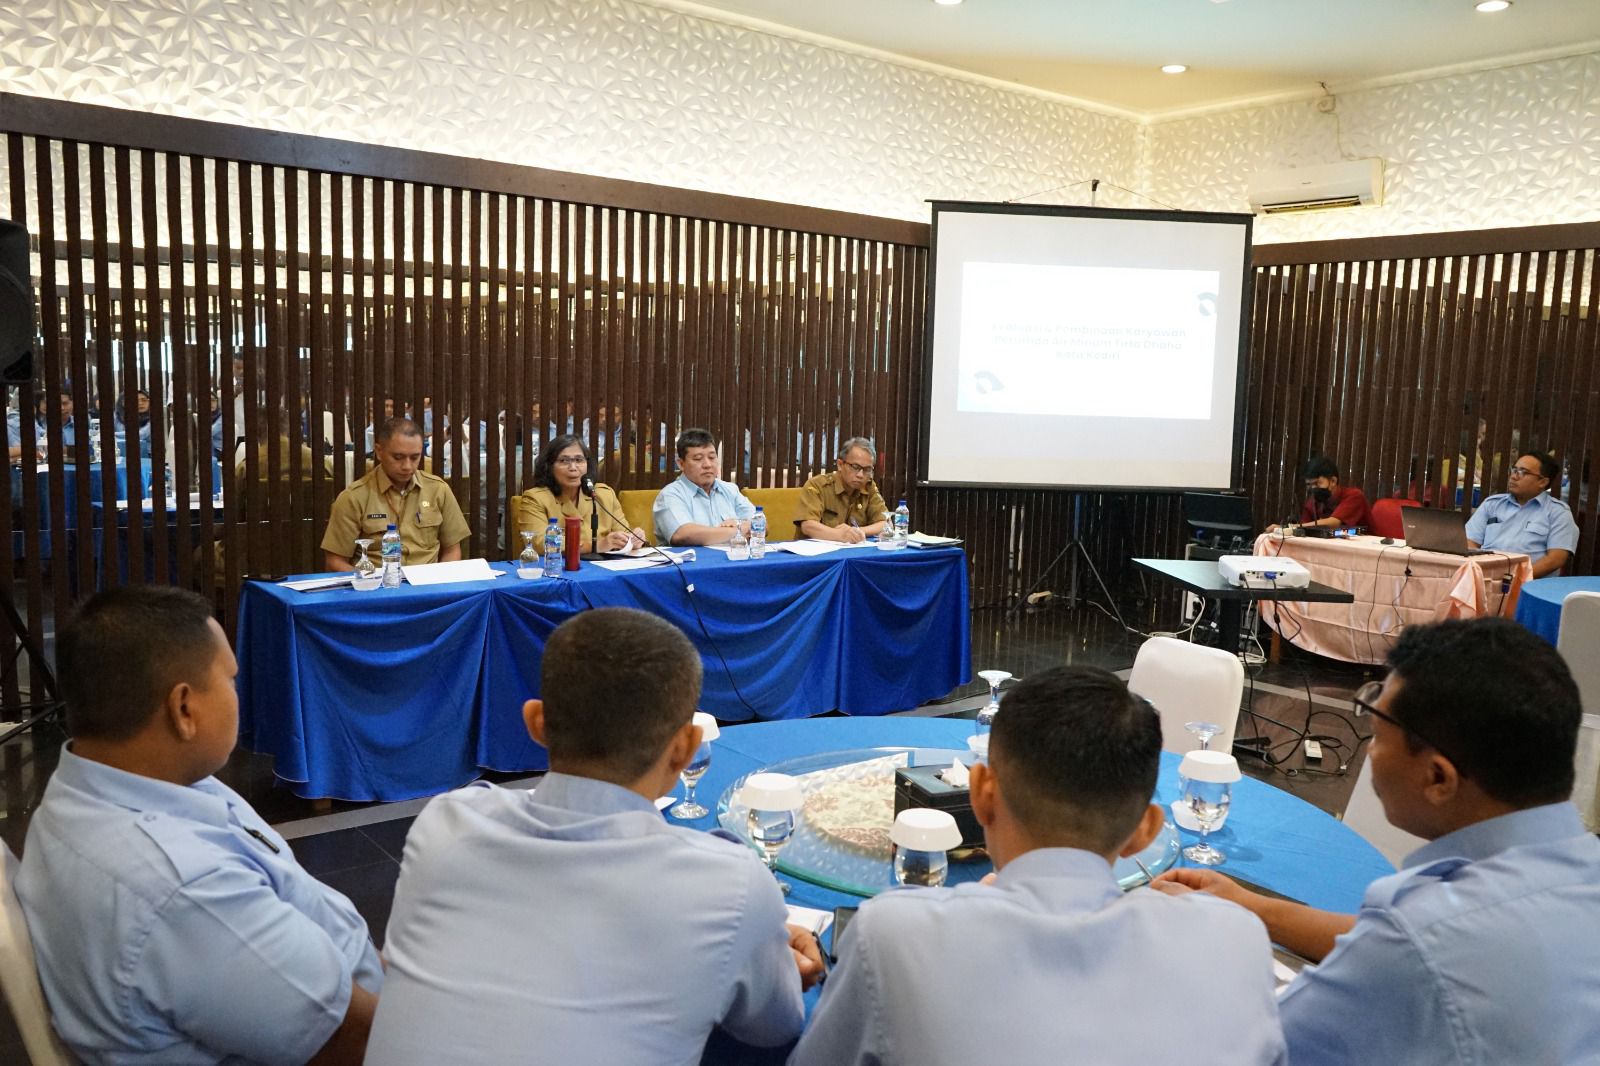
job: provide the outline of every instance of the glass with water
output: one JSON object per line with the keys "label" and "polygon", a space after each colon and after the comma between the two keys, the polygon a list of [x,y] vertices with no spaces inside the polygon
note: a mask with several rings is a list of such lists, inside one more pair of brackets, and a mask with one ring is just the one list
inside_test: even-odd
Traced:
{"label": "glass with water", "polygon": [[1226,861],[1226,854],[1208,844],[1207,836],[1225,816],[1231,802],[1231,784],[1226,782],[1212,782],[1181,778],[1182,789],[1180,804],[1188,808],[1200,829],[1201,841],[1183,849],[1183,856],[1198,865],[1209,866],[1219,865]]}

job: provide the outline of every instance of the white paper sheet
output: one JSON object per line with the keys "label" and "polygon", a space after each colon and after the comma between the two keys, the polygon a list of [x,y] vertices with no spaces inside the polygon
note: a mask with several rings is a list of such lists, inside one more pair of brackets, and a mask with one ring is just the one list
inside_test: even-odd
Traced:
{"label": "white paper sheet", "polygon": [[626,553],[606,553],[610,558],[595,561],[594,565],[612,571],[622,571],[639,569],[659,565],[667,565],[669,561],[679,563],[694,561],[696,557],[693,548],[676,550],[668,549],[645,548]]}
{"label": "white paper sheet", "polygon": [[959,538],[935,536],[921,532],[917,532],[908,535],[908,543],[914,546],[925,547],[952,546],[962,543]]}
{"label": "white paper sheet", "polygon": [[850,546],[840,542],[809,539],[769,543],[768,547],[769,551],[786,551],[805,557],[814,557],[840,550]]}
{"label": "white paper sheet", "polygon": [[494,579],[500,576],[499,572],[493,570],[484,558],[447,562],[402,566],[402,572],[409,585],[420,586],[469,582]]}
{"label": "white paper sheet", "polygon": [[297,591],[306,592],[325,590],[349,586],[354,576],[353,574],[336,575],[280,582],[280,586]]}
{"label": "white paper sheet", "polygon": [[817,935],[826,931],[834,921],[832,912],[790,904],[787,908],[788,912],[788,923],[800,926]]}

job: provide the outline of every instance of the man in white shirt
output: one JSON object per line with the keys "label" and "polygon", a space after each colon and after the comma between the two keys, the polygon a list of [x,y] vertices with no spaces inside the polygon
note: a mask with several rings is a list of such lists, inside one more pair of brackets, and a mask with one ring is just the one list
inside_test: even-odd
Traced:
{"label": "man in white shirt", "polygon": [[541,695],[522,709],[531,735],[549,749],[551,770],[533,792],[477,784],[437,798],[419,816],[408,837],[385,948],[389,971],[367,1058],[369,1066],[555,1062],[606,1066],[696,1063],[714,1026],[750,1045],[775,1046],[795,1038],[803,1024],[802,985],[821,977],[821,961],[809,932],[785,925],[786,911],[777,883],[749,848],[728,838],[668,824],[652,802],[670,789],[701,743],[692,715],[702,682],[699,656],[681,632],[659,618],[629,608],[602,608],[578,614],[551,633],[541,664]]}
{"label": "man in white shirt", "polygon": [[731,539],[736,528],[746,535],[755,508],[734,484],[720,479],[720,460],[716,440],[704,429],[693,428],[682,431],[676,442],[680,476],[661,490],[652,506],[657,539],[660,543],[678,546],[721,544]]}
{"label": "man in white shirt", "polygon": [[971,800],[997,871],[993,883],[892,891],[866,902],[842,938],[840,960],[789,1066],[883,1066],[926,1063],[1263,1064],[1284,1062],[1284,1042],[1276,1014],[1267,937],[1261,923],[1236,906],[1173,907],[1171,903],[1221,903],[1196,893],[1177,899],[1142,889],[1124,895],[1110,871],[1114,858],[1139,852],[1162,830],[1163,811],[1150,803],[1159,767],[1161,734],[1157,713],[1113,675],[1095,667],[1061,667],[1028,676],[1007,695],[990,735],[990,763],[972,767]]}

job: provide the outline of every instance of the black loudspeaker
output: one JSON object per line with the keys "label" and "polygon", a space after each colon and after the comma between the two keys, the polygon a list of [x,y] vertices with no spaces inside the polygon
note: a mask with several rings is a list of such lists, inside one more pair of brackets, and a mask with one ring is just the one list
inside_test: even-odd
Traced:
{"label": "black loudspeaker", "polygon": [[29,253],[29,235],[22,225],[0,218],[0,384],[25,384],[32,375],[32,351],[36,337]]}

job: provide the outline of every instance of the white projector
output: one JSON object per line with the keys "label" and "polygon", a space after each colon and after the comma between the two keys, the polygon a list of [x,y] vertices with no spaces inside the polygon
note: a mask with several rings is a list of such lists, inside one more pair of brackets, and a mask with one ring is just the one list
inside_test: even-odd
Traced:
{"label": "white projector", "polygon": [[1291,559],[1280,557],[1225,555],[1218,560],[1219,572],[1224,581],[1232,585],[1247,588],[1267,588],[1290,589],[1307,587],[1310,582],[1310,573],[1303,565]]}

